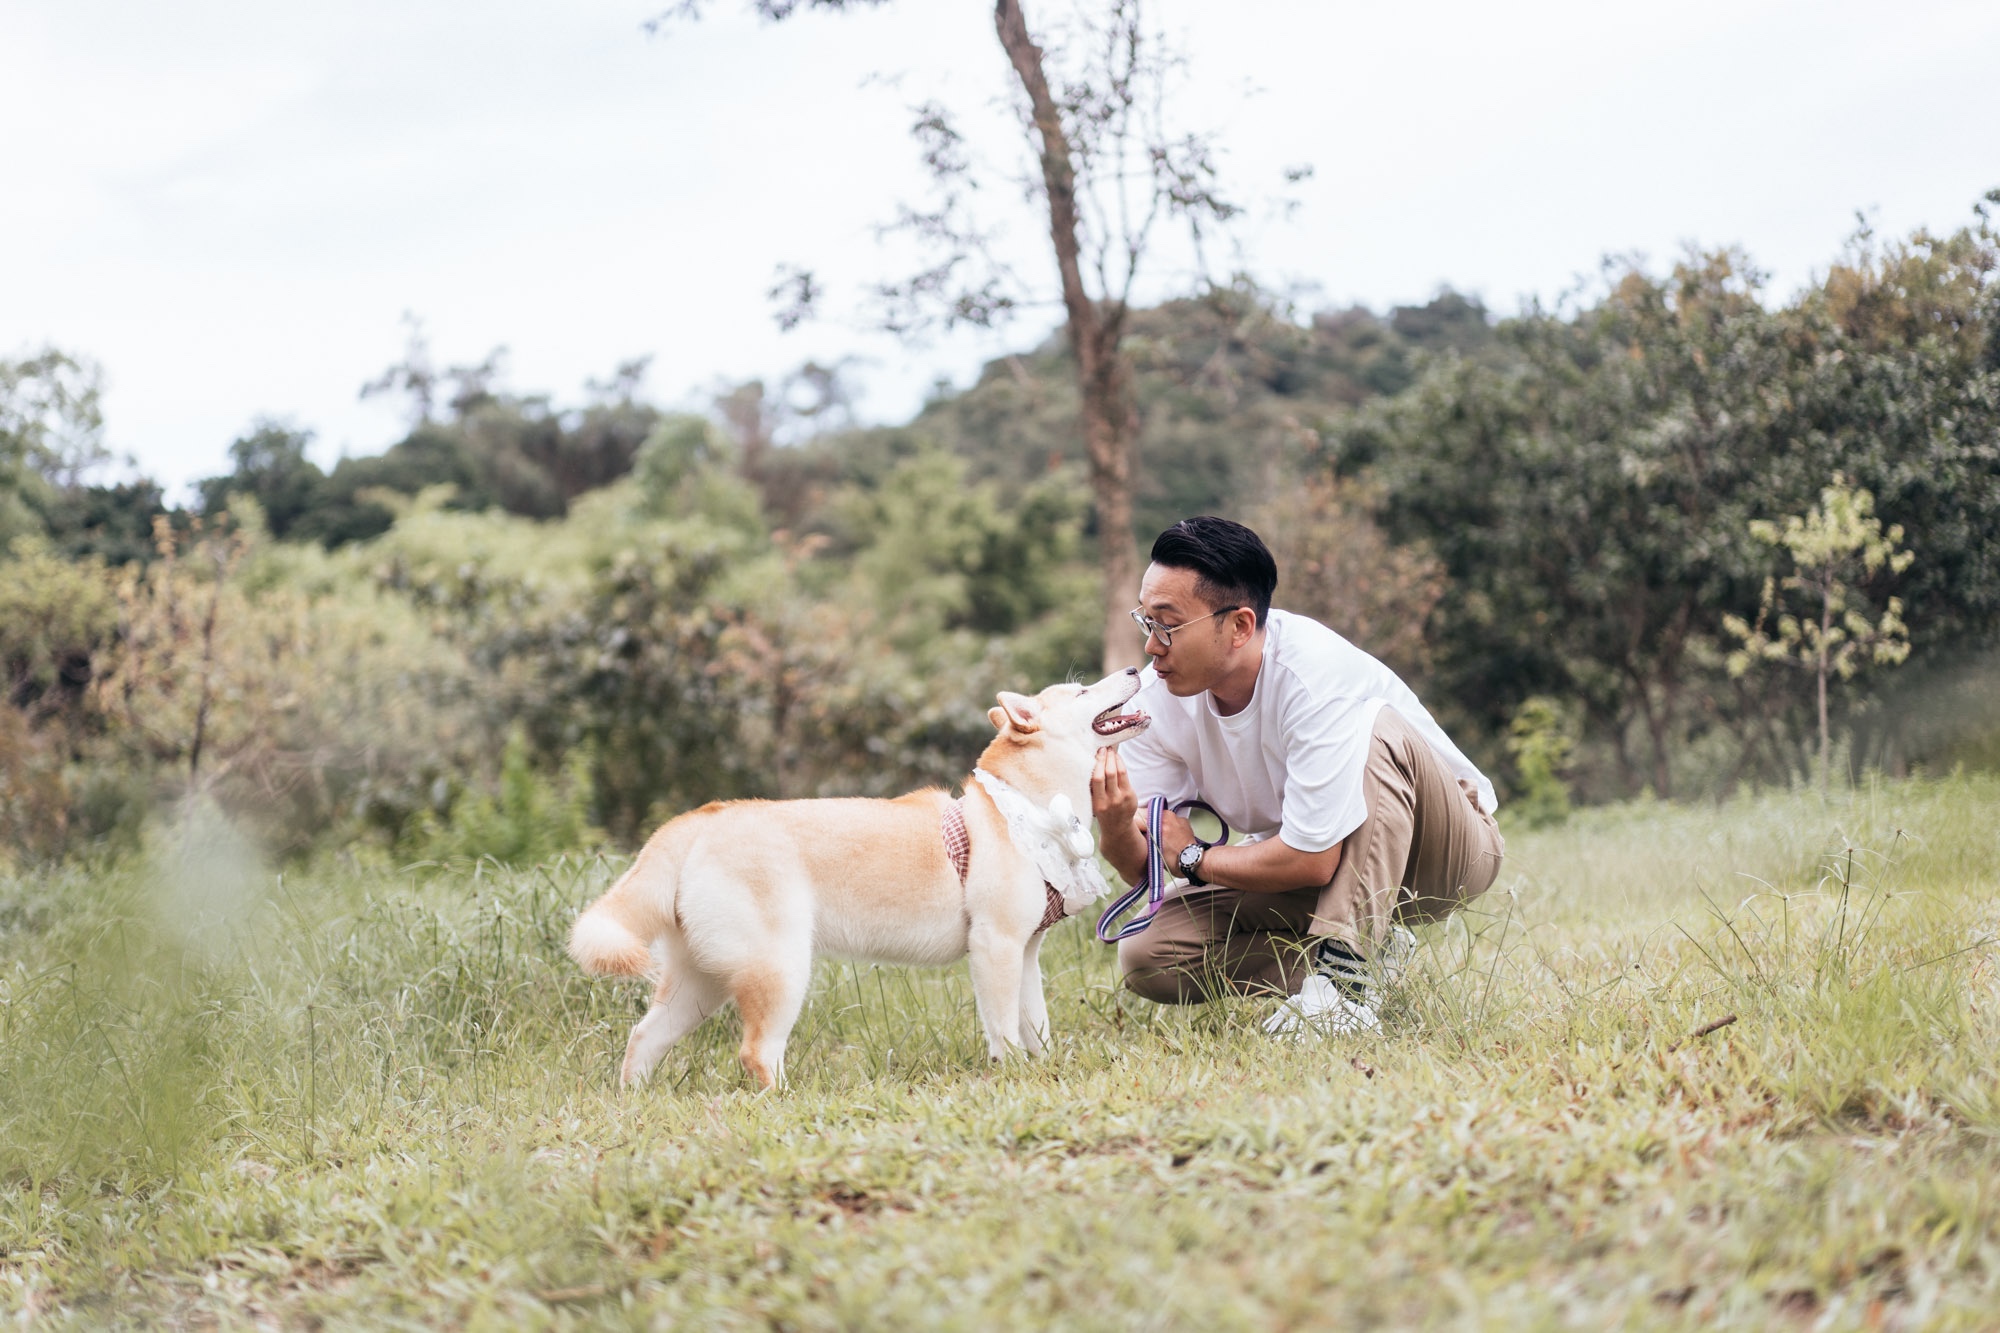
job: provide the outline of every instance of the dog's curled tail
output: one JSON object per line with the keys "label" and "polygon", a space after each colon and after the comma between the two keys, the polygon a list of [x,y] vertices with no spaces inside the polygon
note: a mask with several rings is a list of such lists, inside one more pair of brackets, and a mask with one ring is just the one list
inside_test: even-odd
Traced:
{"label": "dog's curled tail", "polygon": [[567,952],[590,975],[645,975],[653,969],[651,942],[673,923],[678,876],[685,838],[677,820],[657,832],[625,874],[604,894],[581,913],[572,926]]}
{"label": "dog's curled tail", "polygon": [[587,973],[597,976],[620,975],[643,975],[651,966],[650,946],[619,917],[616,905],[608,894],[581,914],[573,925],[568,945],[568,953]]}

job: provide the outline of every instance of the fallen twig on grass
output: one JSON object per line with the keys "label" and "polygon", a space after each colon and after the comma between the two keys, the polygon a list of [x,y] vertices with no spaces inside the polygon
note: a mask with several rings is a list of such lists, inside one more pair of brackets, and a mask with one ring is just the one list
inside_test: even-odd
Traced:
{"label": "fallen twig on grass", "polygon": [[1667,1047],[1667,1053],[1671,1054],[1678,1051],[1685,1044],[1705,1037],[1738,1021],[1738,1016],[1732,1013],[1699,1028],[1685,1037],[1677,1040]]}

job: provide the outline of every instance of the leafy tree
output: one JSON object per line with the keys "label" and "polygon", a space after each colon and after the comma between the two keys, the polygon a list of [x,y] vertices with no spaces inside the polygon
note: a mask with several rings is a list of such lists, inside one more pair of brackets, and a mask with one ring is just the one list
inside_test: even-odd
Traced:
{"label": "leafy tree", "polygon": [[111,835],[128,842],[146,805],[121,772],[95,770],[89,762],[103,742],[104,722],[89,707],[93,685],[116,651],[118,616],[113,574],[97,556],[72,557],[45,538],[18,538],[10,556],[0,559],[0,866],[18,860],[52,859]]}
{"label": "leafy tree", "polygon": [[93,363],[49,347],[37,353],[18,361],[0,360],[0,551],[16,536],[44,530],[43,514],[58,491],[79,486],[85,475],[110,459],[102,442],[101,373]]}
{"label": "leafy tree", "polygon": [[1593,299],[1503,322],[1489,351],[1432,358],[1405,393],[1366,405],[1328,432],[1327,458],[1340,473],[1374,470],[1387,488],[1382,521],[1396,541],[1425,540],[1444,563],[1451,586],[1429,625],[1437,694],[1464,710],[1470,741],[1489,750],[1523,700],[1538,695],[1578,700],[1586,718],[1578,774],[1591,790],[1673,794],[1685,779],[1726,782],[1748,773],[1786,771],[1794,752],[1762,683],[1726,673],[1724,612],[1756,603],[1770,551],[1750,524],[1806,511],[1830,473],[1842,472],[1923,543],[1926,558],[1900,580],[1914,654],[1944,657],[1989,643],[2000,628],[2000,377],[1990,363],[1995,242],[1983,219],[1956,235],[1884,247],[1862,244],[1823,283],[1787,305],[1766,304],[1757,271],[1733,252],[1691,255],[1661,278],[1617,262]]}
{"label": "leafy tree", "polygon": [[1317,476],[1276,497],[1254,514],[1252,524],[1271,548],[1280,570],[1276,604],[1322,621],[1411,680],[1421,679],[1430,664],[1424,626],[1447,590],[1442,564],[1420,545],[1392,545],[1374,519],[1379,488],[1359,480]]}
{"label": "leafy tree", "polygon": [[852,398],[844,376],[845,362],[824,366],[809,360],[770,389],[760,378],[729,386],[713,397],[713,415],[732,449],[738,474],[760,494],[763,511],[777,528],[790,529],[801,525],[841,468],[837,460],[812,445],[853,430]]}
{"label": "leafy tree", "polygon": [[231,495],[250,495],[258,503],[271,536],[283,540],[317,528],[318,510],[328,502],[325,473],[305,455],[314,435],[272,419],[263,419],[231,444],[229,452],[233,467],[229,474],[205,479],[196,484],[205,514],[217,517],[228,508]]}
{"label": "leafy tree", "polygon": [[[1134,535],[1146,541],[1168,524],[1195,512],[1243,516],[1290,491],[1298,475],[1322,462],[1325,437],[1351,408],[1376,396],[1375,382],[1401,385],[1424,357],[1455,349],[1474,357],[1490,356],[1493,334],[1477,305],[1447,291],[1426,306],[1397,308],[1384,317],[1358,309],[1303,318],[1275,296],[1243,282],[1131,312],[1126,350],[1133,364],[1147,460],[1132,481]],[[860,482],[935,441],[967,461],[969,479],[998,481],[1010,505],[1026,489],[1066,476],[1077,492],[1087,485],[1074,422],[1079,412],[1074,361],[1065,339],[1056,335],[1038,347],[996,359],[963,391],[939,393],[905,426],[832,434],[774,454],[772,463],[793,473],[786,484],[803,496],[843,478]],[[1424,322],[1434,307],[1472,311],[1467,323],[1444,320],[1436,332]],[[1423,343],[1395,331],[1405,323],[1423,332]],[[794,505],[784,522],[796,526],[800,509]]]}
{"label": "leafy tree", "polygon": [[707,417],[686,413],[674,413],[661,417],[637,454],[634,469],[645,508],[657,516],[689,512],[703,507],[697,492],[734,463],[734,450],[724,433]]}
{"label": "leafy tree", "polygon": [[506,863],[531,863],[599,843],[603,835],[589,824],[591,797],[589,752],[581,748],[571,751],[557,780],[551,781],[534,771],[530,747],[521,729],[512,729],[502,755],[496,791],[489,793],[475,786],[461,793],[444,815],[428,809],[421,811],[398,841],[403,854],[437,860],[490,858]]}
{"label": "leafy tree", "polygon": [[593,403],[580,411],[560,415],[555,435],[539,437],[536,448],[524,452],[545,472],[566,513],[570,504],[582,495],[615,482],[632,471],[639,451],[659,423],[660,412],[648,404],[626,398]]}
{"label": "leafy tree", "polygon": [[[1774,463],[1767,392],[1788,370],[1783,327],[1755,299],[1755,276],[1737,255],[1692,258],[1659,282],[1634,269],[1616,273],[1602,302],[1569,318],[1536,313],[1500,326],[1501,362],[1442,357],[1406,392],[1340,426],[1331,453],[1343,470],[1375,465],[1387,487],[1384,518],[1392,538],[1429,542],[1453,582],[1431,625],[1441,693],[1469,712],[1490,738],[1532,694],[1577,698],[1609,747],[1628,791],[1646,781],[1662,796],[1673,792],[1672,759],[1688,727],[1713,723],[1688,713],[1686,695],[1712,626],[1704,610],[1748,583],[1756,566],[1746,529]],[[1632,754],[1628,732],[1637,729],[1645,758]]]}
{"label": "leafy tree", "polygon": [[[407,331],[403,358],[360,388],[361,399],[396,393],[404,395],[409,421],[413,430],[433,421],[437,401],[445,375],[434,363],[422,320],[412,312],[404,311],[403,323]],[[460,370],[463,388],[478,384],[476,369],[470,373]],[[491,366],[495,357],[489,356],[487,365]]]}
{"label": "leafy tree", "polygon": [[247,535],[240,530],[195,528],[186,542],[163,521],[155,528],[159,559],[149,568],[130,567],[119,583],[120,651],[112,669],[96,683],[100,697],[133,736],[145,738],[157,759],[185,767],[186,788],[192,793],[201,781],[203,759],[225,768],[240,750],[257,742],[250,726],[226,727],[216,705],[223,698],[242,695],[254,685],[286,689],[257,669],[262,664],[229,650],[243,609],[235,578],[247,548]]}
{"label": "leafy tree", "polygon": [[1562,702],[1542,695],[1524,700],[1507,727],[1506,749],[1513,761],[1515,785],[1504,808],[1509,819],[1519,819],[1530,827],[1545,827],[1566,821],[1571,809],[1571,792],[1562,775],[1576,744],[1574,712]]}
{"label": "leafy tree", "polygon": [[[1025,107],[1020,125],[1039,166],[1034,189],[1053,252],[1093,502],[1102,584],[1103,662],[1108,666],[1136,659],[1138,652],[1124,618],[1139,575],[1133,540],[1132,486],[1142,421],[1134,392],[1134,367],[1125,347],[1134,291],[1149,262],[1157,265],[1159,233],[1165,225],[1183,228],[1199,263],[1204,239],[1239,211],[1219,190],[1212,146],[1206,136],[1169,129],[1164,113],[1181,60],[1145,20],[1141,0],[1117,0],[1078,11],[1075,32],[1063,43],[1033,32],[1020,0],[995,0],[994,27]],[[913,107],[912,131],[935,191],[924,206],[903,208],[894,226],[926,245],[932,258],[917,274],[878,285],[882,326],[906,337],[936,326],[995,327],[1029,302],[1030,286],[993,256],[991,222],[974,207],[984,173],[944,104]],[[781,325],[789,328],[811,313],[822,293],[811,270],[788,266],[773,289]],[[882,0],[752,0],[752,8],[767,19],[782,21],[802,9],[843,11]],[[699,14],[702,0],[684,0],[662,17]]]}
{"label": "leafy tree", "polygon": [[113,460],[103,442],[102,373],[93,362],[50,348],[19,361],[0,361],[0,553],[22,534],[46,535],[55,550],[79,559],[98,555],[113,565],[151,558],[153,520],[170,512],[159,484],[142,477],[100,485],[86,479]]}
{"label": "leafy tree", "polygon": [[1920,539],[1924,558],[1900,579],[1900,591],[1911,610],[1912,649],[1919,655],[1993,643],[2000,628],[2000,240],[1989,215],[2000,194],[1995,190],[1969,227],[1941,237],[1921,230],[1906,240],[1882,242],[1863,229],[1821,286],[1807,293],[1789,319],[1796,340],[1791,456],[1821,463],[1766,516],[1802,513],[1834,471],[1871,492],[1880,511]]}
{"label": "leafy tree", "polygon": [[[579,583],[520,604],[502,582],[463,568],[467,557],[441,545],[434,560],[454,562],[471,601],[446,589],[429,602],[462,608],[467,643],[510,682],[506,693],[546,763],[581,747],[590,750],[597,819],[622,841],[641,836],[662,816],[712,798],[891,793],[925,781],[956,781],[991,731],[984,715],[994,689],[1046,683],[1096,659],[1086,565],[1078,560],[1083,503],[1073,490],[1050,486],[1009,503],[996,483],[967,484],[963,462],[929,445],[855,465],[797,531],[768,530],[724,432],[699,418],[669,418],[643,453],[632,489],[598,498],[590,566]],[[604,521],[617,503],[630,504],[621,532]]]}
{"label": "leafy tree", "polygon": [[[1827,783],[1832,759],[1827,690],[1831,676],[1847,682],[1865,665],[1897,665],[1909,658],[1910,644],[1901,597],[1889,596],[1878,616],[1865,597],[1864,585],[1884,574],[1901,574],[1911,566],[1915,554],[1901,547],[1902,525],[1885,528],[1873,511],[1873,495],[1838,476],[1821,493],[1821,503],[1803,516],[1787,516],[1782,523],[1754,520],[1749,530],[1759,541],[1786,550],[1795,570],[1781,580],[1766,579],[1755,624],[1729,613],[1723,616],[1724,629],[1742,645],[1727,658],[1729,673],[1739,677],[1760,662],[1778,663],[1807,671],[1815,680],[1821,782]],[[1785,592],[1801,594],[1807,608],[1803,617],[1782,608]]]}
{"label": "leafy tree", "polygon": [[66,559],[42,539],[18,540],[10,557],[0,561],[0,700],[37,723],[59,718],[66,730],[77,730],[81,703],[114,640],[118,621],[110,575],[101,559]]}
{"label": "leafy tree", "polygon": [[55,486],[76,486],[87,473],[111,460],[102,440],[103,420],[101,408],[102,374],[96,364],[50,347],[17,362],[0,362],[0,453],[26,464]]}
{"label": "leafy tree", "polygon": [[114,632],[95,658],[86,696],[87,742],[77,748],[76,804],[91,828],[117,824],[136,797],[139,807],[196,794],[211,800],[277,850],[300,851],[331,827],[366,821],[396,833],[426,801],[452,795],[451,775],[493,771],[505,727],[479,717],[498,692],[440,632],[433,612],[377,589],[372,557],[345,566],[313,547],[269,543],[253,501],[240,497],[227,522],[200,518],[185,532],[160,522],[156,559],[109,573],[103,595],[112,598]]}
{"label": "leafy tree", "polygon": [[0,701],[0,872],[13,872],[20,861],[51,860],[63,851],[68,840],[71,798],[63,774],[63,756],[47,734],[38,732],[20,710]]}
{"label": "leafy tree", "polygon": [[1059,572],[1074,558],[1080,544],[1081,504],[1059,484],[1031,488],[1011,509],[1003,505],[997,486],[968,485],[962,461],[929,449],[900,466],[874,487],[846,489],[829,506],[852,554],[854,574],[872,591],[877,607],[898,623],[897,642],[914,653],[941,632],[962,628],[985,634],[1008,634],[1053,609],[1053,598],[1080,591],[1064,585]]}
{"label": "leafy tree", "polygon": [[646,361],[625,362],[608,381],[592,385],[593,400],[580,409],[558,410],[546,397],[514,395],[500,387],[504,348],[474,365],[436,368],[419,322],[411,320],[411,338],[402,361],[363,388],[363,396],[398,392],[408,399],[411,431],[380,455],[342,459],[327,475],[305,456],[312,433],[264,420],[231,445],[232,472],[199,482],[205,513],[221,514],[234,494],[250,495],[260,504],[274,538],[316,541],[330,547],[379,537],[393,525],[395,508],[386,493],[409,497],[434,487],[449,487],[456,507],[478,510],[494,507],[533,518],[559,518],[577,497],[626,476],[661,414],[636,398]]}
{"label": "leafy tree", "polygon": [[186,527],[188,514],[167,505],[161,486],[150,479],[141,477],[108,485],[81,485],[52,491],[41,501],[40,510],[46,536],[55,549],[74,559],[97,557],[114,566],[153,558],[152,533],[156,523],[163,518],[178,529]]}

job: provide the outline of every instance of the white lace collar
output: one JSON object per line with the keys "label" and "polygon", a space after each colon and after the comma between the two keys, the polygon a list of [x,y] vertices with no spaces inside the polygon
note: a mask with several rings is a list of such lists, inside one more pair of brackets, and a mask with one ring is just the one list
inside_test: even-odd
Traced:
{"label": "white lace collar", "polygon": [[1058,793],[1046,808],[1038,805],[1018,789],[980,768],[972,773],[1006,819],[1011,841],[1037,868],[1046,882],[1062,895],[1067,915],[1075,915],[1091,902],[1111,891],[1098,866],[1095,844],[1085,821],[1077,814],[1066,795]]}

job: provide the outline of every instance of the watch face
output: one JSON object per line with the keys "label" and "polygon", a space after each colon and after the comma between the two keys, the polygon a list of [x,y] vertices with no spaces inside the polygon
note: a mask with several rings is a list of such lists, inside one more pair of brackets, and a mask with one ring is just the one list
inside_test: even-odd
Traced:
{"label": "watch face", "polygon": [[1190,843],[1182,850],[1177,859],[1178,867],[1184,872],[1193,870],[1199,863],[1205,850],[1199,843]]}

